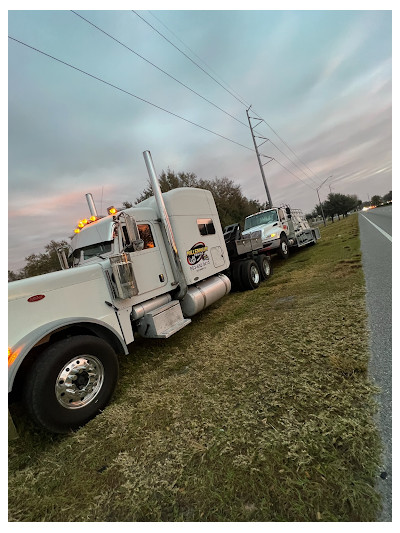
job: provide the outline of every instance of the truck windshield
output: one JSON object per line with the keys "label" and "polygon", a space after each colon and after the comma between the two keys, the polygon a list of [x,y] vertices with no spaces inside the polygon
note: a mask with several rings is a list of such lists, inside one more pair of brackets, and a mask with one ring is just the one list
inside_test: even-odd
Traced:
{"label": "truck windshield", "polygon": [[110,242],[106,242],[98,243],[77,249],[72,253],[73,259],[73,263],[75,267],[79,262],[81,257],[81,253],[83,250],[83,260],[87,260],[105,253],[111,252],[111,247],[112,241],[108,241]]}
{"label": "truck windshield", "polygon": [[273,223],[278,221],[278,215],[276,210],[269,210],[264,212],[258,213],[249,217],[245,219],[244,230],[246,230],[256,226]]}

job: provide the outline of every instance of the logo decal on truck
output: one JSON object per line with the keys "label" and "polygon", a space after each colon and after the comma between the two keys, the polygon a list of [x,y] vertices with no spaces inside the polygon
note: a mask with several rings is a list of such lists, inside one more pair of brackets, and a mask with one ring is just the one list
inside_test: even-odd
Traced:
{"label": "logo decal on truck", "polygon": [[188,264],[192,267],[199,268],[199,267],[209,263],[209,258],[206,252],[208,251],[208,246],[206,246],[204,242],[198,242],[192,246],[190,250],[187,251],[187,260]]}
{"label": "logo decal on truck", "polygon": [[41,300],[45,298],[45,295],[41,294],[39,295],[35,295],[27,299],[29,300],[26,301],[31,302],[36,302]]}

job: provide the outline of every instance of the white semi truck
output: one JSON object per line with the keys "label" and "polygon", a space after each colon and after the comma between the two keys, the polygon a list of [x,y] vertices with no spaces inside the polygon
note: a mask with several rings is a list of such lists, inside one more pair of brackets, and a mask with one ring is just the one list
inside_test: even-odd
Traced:
{"label": "white semi truck", "polygon": [[[102,410],[110,400],[118,379],[118,354],[127,353],[136,333],[145,338],[166,339],[189,324],[192,317],[230,292],[232,278],[244,289],[254,289],[270,275],[269,257],[259,251],[262,246],[259,234],[237,240],[228,232],[224,236],[213,197],[208,190],[183,188],[161,193],[149,151],[144,156],[154,195],[134,207],[121,210],[111,209],[108,216],[99,218],[91,194],[86,195],[91,215],[90,219],[81,221],[71,241],[72,252],[69,259],[60,251],[61,271],[9,283],[9,345],[8,356],[9,394],[21,393],[26,407],[35,422],[52,432],[63,433],[80,427]],[[226,242],[233,249],[228,253]]]}
{"label": "white semi truck", "polygon": [[258,236],[261,231],[262,250],[271,253],[277,252],[284,260],[289,256],[289,247],[300,247],[317,242],[320,237],[320,232],[318,228],[311,228],[303,212],[299,209],[292,209],[288,206],[282,206],[267,209],[246,217],[242,235],[250,237],[256,233]]}

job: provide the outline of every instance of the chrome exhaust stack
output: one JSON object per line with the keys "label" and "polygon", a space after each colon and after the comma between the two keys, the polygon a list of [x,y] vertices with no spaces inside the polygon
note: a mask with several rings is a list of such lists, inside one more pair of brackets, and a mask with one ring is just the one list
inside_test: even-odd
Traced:
{"label": "chrome exhaust stack", "polygon": [[91,193],[88,193],[84,196],[86,196],[86,198],[91,216],[96,216],[94,217],[98,218],[98,216],[95,204]]}
{"label": "chrome exhaust stack", "polygon": [[149,176],[152,189],[160,215],[162,223],[168,242],[167,250],[175,279],[179,285],[179,291],[176,297],[180,300],[184,298],[188,289],[186,281],[178,253],[176,244],[169,218],[162,195],[161,189],[159,185],[150,151],[145,151],[143,154]]}
{"label": "chrome exhaust stack", "polygon": [[56,250],[59,262],[62,269],[62,270],[67,269],[69,269],[68,261],[66,256],[65,251],[63,248],[57,248]]}

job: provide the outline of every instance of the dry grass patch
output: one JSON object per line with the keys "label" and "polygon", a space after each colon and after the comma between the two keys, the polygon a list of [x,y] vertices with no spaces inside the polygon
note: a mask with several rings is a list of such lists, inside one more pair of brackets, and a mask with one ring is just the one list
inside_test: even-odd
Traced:
{"label": "dry grass patch", "polygon": [[52,437],[31,427],[23,417],[19,420],[21,438],[10,446],[10,521],[372,521],[379,511],[379,498],[373,487],[379,456],[379,439],[373,422],[374,390],[367,378],[368,350],[363,276],[360,261],[357,219],[356,215],[322,229],[322,239],[317,245],[298,251],[287,261],[274,260],[274,276],[256,291],[232,294],[195,318],[192,324],[167,341],[136,340],[131,356],[121,358],[121,379],[112,404],[98,417],[76,433],[65,437]]}

